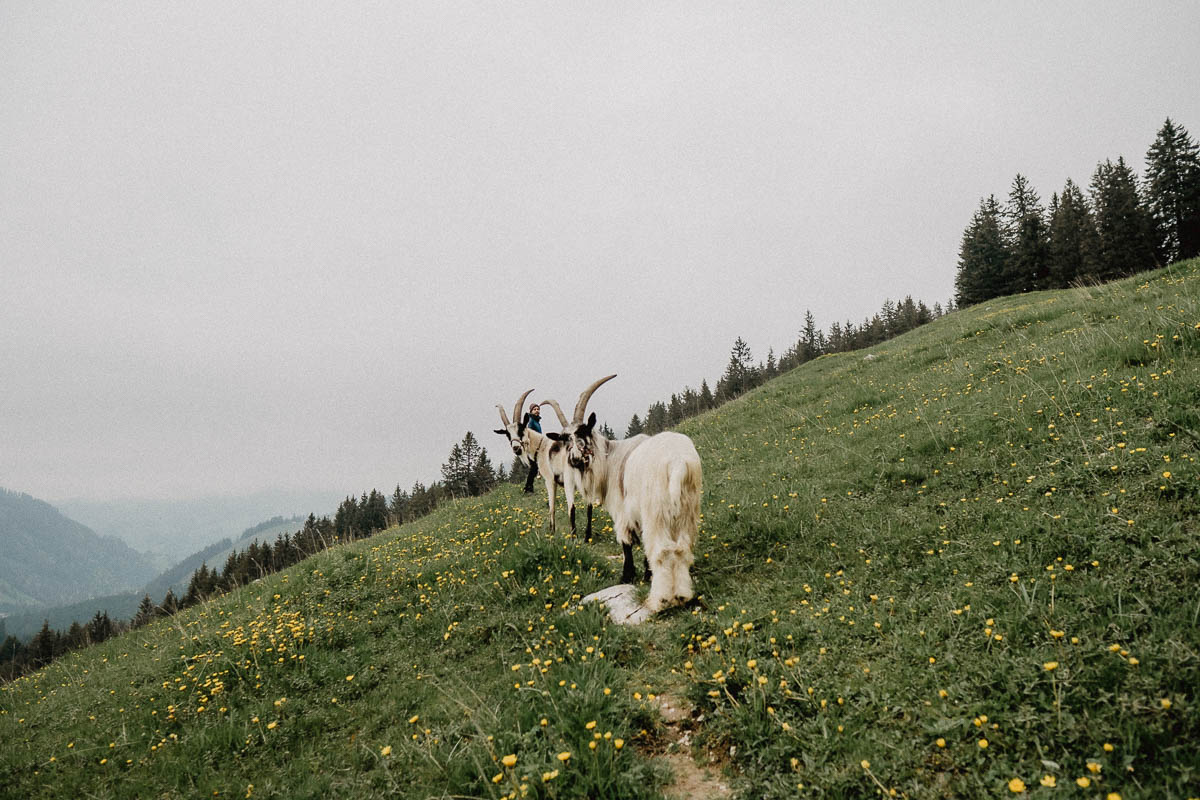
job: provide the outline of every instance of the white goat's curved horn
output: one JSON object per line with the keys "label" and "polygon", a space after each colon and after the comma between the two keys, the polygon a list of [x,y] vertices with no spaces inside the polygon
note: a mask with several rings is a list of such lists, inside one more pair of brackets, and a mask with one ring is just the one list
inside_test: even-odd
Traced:
{"label": "white goat's curved horn", "polygon": [[550,405],[556,413],[560,422],[560,426],[564,429],[569,425],[569,422],[563,411],[557,402],[552,399],[542,400],[541,405]]}
{"label": "white goat's curved horn", "polygon": [[497,403],[497,407],[504,426],[506,429],[511,424],[507,414],[503,406]]}
{"label": "white goat's curved horn", "polygon": [[573,423],[578,424],[583,422],[585,412],[591,396],[602,384],[616,377],[616,373],[596,381],[581,393],[575,409]]}
{"label": "white goat's curved horn", "polygon": [[513,411],[513,419],[519,423],[523,418],[522,411],[525,399],[535,390],[531,388],[524,393],[515,404]]}

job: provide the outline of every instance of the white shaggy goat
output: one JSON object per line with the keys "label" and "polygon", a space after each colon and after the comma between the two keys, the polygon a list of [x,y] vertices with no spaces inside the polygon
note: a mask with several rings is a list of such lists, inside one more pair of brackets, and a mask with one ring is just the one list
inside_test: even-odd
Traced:
{"label": "white shaggy goat", "polygon": [[[644,605],[645,612],[655,613],[671,605],[689,601],[694,595],[689,569],[694,560],[693,549],[699,526],[702,465],[693,443],[687,436],[671,431],[650,436],[640,435],[613,442],[595,431],[596,414],[583,421],[589,399],[597,388],[616,375],[611,375],[594,382],[580,395],[573,418],[561,434],[549,433],[549,437],[566,445],[567,462],[576,472],[586,500],[602,503],[612,516],[614,529],[624,551],[623,582],[632,582],[634,575],[632,552],[633,535],[640,534],[651,573],[651,589]],[[565,423],[565,417],[555,403],[549,401]]]}
{"label": "white shaggy goat", "polygon": [[[535,465],[545,482],[548,495],[550,530],[556,530],[556,485],[564,488],[571,533],[576,534],[575,509],[575,495],[576,487],[575,472],[568,467],[565,447],[528,427],[529,415],[521,413],[525,400],[533,390],[529,389],[519,398],[514,407],[512,419],[520,422],[510,421],[502,405],[497,405],[504,428],[493,431],[507,437],[514,454],[529,466]],[[593,506],[588,502],[585,540],[590,541],[592,537]]]}

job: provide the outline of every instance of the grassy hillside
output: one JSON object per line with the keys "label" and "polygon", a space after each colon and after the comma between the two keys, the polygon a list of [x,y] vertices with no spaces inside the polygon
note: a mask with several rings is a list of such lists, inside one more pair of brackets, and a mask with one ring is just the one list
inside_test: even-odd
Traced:
{"label": "grassy hillside", "polygon": [[[372,539],[334,549],[249,587],[81,653],[0,690],[0,787],[19,797],[656,797],[672,790],[668,746],[687,743],[743,797],[983,796],[1200,797],[1200,617],[1197,513],[1200,502],[1200,260],[1105,287],[1015,297],[964,310],[871,351],[820,358],[685,426],[705,460],[705,513],[694,572],[703,603],[634,628],[611,626],[598,611],[576,609],[578,596],[616,581],[618,550],[608,530],[592,545],[544,533],[542,502],[510,486]],[[663,697],[684,711],[670,726],[659,716]]]}

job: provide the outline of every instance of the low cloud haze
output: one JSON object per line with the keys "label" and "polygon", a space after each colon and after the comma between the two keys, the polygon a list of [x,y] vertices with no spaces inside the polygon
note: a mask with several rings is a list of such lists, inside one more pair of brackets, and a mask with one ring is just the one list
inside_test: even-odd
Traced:
{"label": "low cloud haze", "polygon": [[472,429],[505,465],[495,409],[531,387],[568,407],[593,378],[616,371],[591,406],[619,432],[652,402],[722,372],[735,336],[745,337],[758,360],[793,343],[809,308],[820,326],[871,314],[890,296],[945,302],[952,294],[959,236],[983,195],[1005,196],[1017,171],[1028,176],[1046,201],[1070,176],[1085,187],[1098,161],[1122,155],[1137,169],[1167,115],[1200,135],[1200,6],[1191,3],[927,4],[811,8],[779,4],[330,4],[145,3],[0,4],[0,485],[46,498],[181,497],[287,488],[351,493],[434,479],[452,444]]}

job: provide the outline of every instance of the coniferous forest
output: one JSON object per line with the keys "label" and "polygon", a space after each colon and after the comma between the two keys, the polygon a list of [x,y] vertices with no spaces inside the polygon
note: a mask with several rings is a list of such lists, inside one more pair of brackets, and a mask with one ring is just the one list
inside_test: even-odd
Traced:
{"label": "coniferous forest", "polygon": [[1053,191],[1046,206],[1026,176],[1017,174],[1004,201],[991,194],[982,200],[962,236],[955,287],[957,305],[965,307],[1000,296],[1107,281],[1152,269],[1200,254],[1200,148],[1184,127],[1167,118],[1145,156],[1145,170],[1140,179],[1123,157],[1098,163],[1085,190],[1069,178],[1060,191]]}

